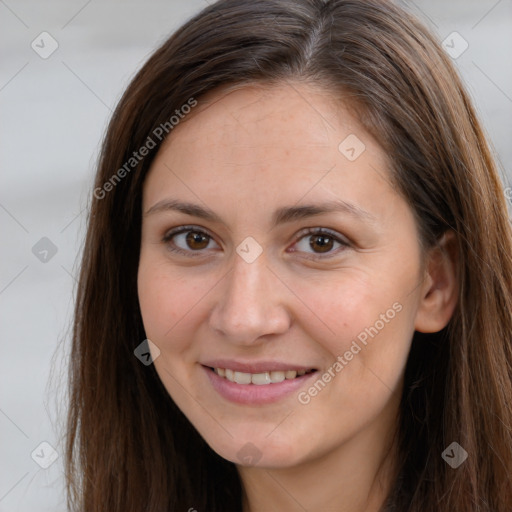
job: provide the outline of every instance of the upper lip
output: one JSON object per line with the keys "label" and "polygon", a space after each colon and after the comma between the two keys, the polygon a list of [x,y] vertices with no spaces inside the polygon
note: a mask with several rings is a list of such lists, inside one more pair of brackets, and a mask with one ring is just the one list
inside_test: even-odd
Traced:
{"label": "upper lip", "polygon": [[251,373],[253,374],[274,371],[282,371],[295,370],[299,371],[304,370],[312,370],[315,368],[311,366],[306,366],[299,364],[288,363],[277,361],[258,361],[246,362],[224,359],[216,359],[202,362],[201,364],[212,368],[218,368],[229,369],[244,373]]}

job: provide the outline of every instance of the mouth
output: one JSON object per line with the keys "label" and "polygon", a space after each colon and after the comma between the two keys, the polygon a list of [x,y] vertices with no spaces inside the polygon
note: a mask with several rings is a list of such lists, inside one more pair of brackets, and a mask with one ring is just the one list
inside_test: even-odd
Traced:
{"label": "mouth", "polygon": [[208,367],[208,368],[220,377],[237,384],[246,385],[264,385],[277,384],[287,380],[293,380],[314,372],[316,372],[316,369],[300,370],[279,370],[251,373],[236,371],[228,368]]}
{"label": "mouth", "polygon": [[207,379],[204,384],[211,386],[218,396],[232,403],[254,406],[263,405],[278,402],[296,395],[302,387],[307,385],[318,371],[314,368],[299,368],[295,369],[278,367],[272,363],[265,372],[263,366],[257,365],[250,368],[254,372],[242,371],[244,365],[238,365],[237,369],[218,366],[201,365]]}

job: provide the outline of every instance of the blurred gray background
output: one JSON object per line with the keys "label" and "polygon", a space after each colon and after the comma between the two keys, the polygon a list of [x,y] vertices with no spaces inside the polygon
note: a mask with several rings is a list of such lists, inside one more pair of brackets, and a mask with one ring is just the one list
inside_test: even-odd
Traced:
{"label": "blurred gray background", "polygon": [[[65,359],[69,345],[69,334],[77,261],[84,232],[86,207],[101,139],[112,111],[126,85],[151,52],[184,21],[206,5],[205,0],[129,1],[70,0],[55,2],[0,0],[1,67],[0,72],[0,154],[2,166],[0,192],[0,223],[3,243],[0,273],[0,302],[2,354],[0,361],[0,511],[64,511],[62,425],[65,415]],[[512,180],[512,0],[419,0],[405,3],[434,30],[456,62],[492,142],[506,182]]]}

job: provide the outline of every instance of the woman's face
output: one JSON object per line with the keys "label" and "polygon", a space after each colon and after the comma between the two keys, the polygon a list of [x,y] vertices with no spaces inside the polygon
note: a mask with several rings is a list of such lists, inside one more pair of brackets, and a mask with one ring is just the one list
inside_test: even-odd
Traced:
{"label": "woman's face", "polygon": [[221,456],[243,466],[289,467],[317,459],[358,439],[368,439],[368,451],[373,448],[371,439],[382,439],[395,423],[400,389],[424,285],[419,242],[412,210],[389,182],[389,164],[385,153],[349,112],[335,104],[332,96],[320,89],[297,83],[272,87],[248,86],[233,92],[215,92],[174,129],[155,159],[144,186],[142,235],[138,283],[140,304],[146,335],[161,351],[153,363],[169,394],[206,441]]}

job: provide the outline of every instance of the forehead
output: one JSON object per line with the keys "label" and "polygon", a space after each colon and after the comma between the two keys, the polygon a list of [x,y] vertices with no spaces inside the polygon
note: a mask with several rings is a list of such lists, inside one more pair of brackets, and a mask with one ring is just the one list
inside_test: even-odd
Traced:
{"label": "forehead", "polygon": [[278,85],[269,85],[257,84],[234,87],[223,87],[210,92],[200,100],[200,105],[194,109],[188,117],[175,128],[165,145],[170,147],[185,146],[208,146],[210,159],[220,155],[225,156],[227,150],[241,161],[260,146],[272,148],[274,156],[280,150],[288,156],[290,148],[299,151],[303,148],[310,150],[316,147],[315,158],[319,158],[319,153],[329,148],[337,150],[340,136],[358,133],[364,138],[369,138],[356,118],[348,112],[347,106],[329,92],[311,84],[286,82]]}
{"label": "forehead", "polygon": [[[241,86],[224,86],[211,91],[199,99],[199,104],[175,126],[159,151],[167,157],[172,153],[180,159],[184,157],[191,162],[207,159],[213,164],[219,159],[224,162],[229,155],[234,163],[248,164],[253,154],[262,149],[271,149],[274,158],[281,155],[296,159],[303,158],[320,162],[328,160],[332,162],[342,156],[352,156],[344,151],[355,145],[356,152],[363,151],[387,167],[388,163],[377,142],[362,126],[348,105],[340,97],[336,98],[333,93],[317,85],[301,82],[287,82],[280,84],[252,84]],[[261,167],[264,162],[260,160],[256,163]],[[342,144],[348,138],[350,143]]]}
{"label": "forehead", "polygon": [[249,85],[234,90],[226,88],[216,90],[201,98],[199,105],[174,128],[157,155],[145,184],[144,201],[153,203],[163,198],[169,190],[176,191],[189,199],[208,198],[208,202],[217,201],[222,206],[226,198],[248,207],[258,198],[260,206],[282,203],[297,203],[307,195],[308,200],[340,199],[344,195],[349,195],[352,203],[384,193],[380,188],[387,188],[386,193],[390,193],[388,179],[388,160],[377,142],[363,129],[358,120],[341,101],[325,90],[303,83],[287,83],[273,86]]}

